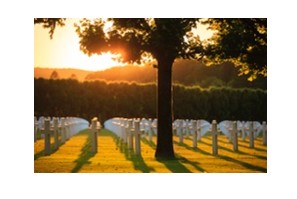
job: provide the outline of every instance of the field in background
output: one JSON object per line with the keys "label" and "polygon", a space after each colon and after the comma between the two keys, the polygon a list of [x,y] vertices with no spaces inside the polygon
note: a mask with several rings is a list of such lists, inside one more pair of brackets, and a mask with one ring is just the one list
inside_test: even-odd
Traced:
{"label": "field in background", "polygon": [[249,148],[249,143],[248,138],[244,141],[238,138],[238,146],[239,152],[232,152],[232,145],[224,135],[218,136],[218,143],[219,147],[218,156],[213,156],[211,144],[212,143],[211,136],[204,136],[198,143],[198,149],[192,149],[192,140],[189,138],[184,138],[184,144],[178,144],[178,137],[174,136],[174,148],[177,158],[176,160],[161,161],[157,161],[154,156],[156,145],[156,137],[153,137],[153,142],[149,142],[146,138],[142,138],[141,143],[141,157],[136,156],[133,151],[128,149],[126,145],[121,142],[114,134],[109,131],[104,129],[98,133],[98,153],[92,155],[89,134],[89,130],[85,130],[72,137],[56,151],[48,156],[43,156],[44,141],[41,139],[34,143],[34,173],[46,173],[50,172],[65,173],[77,172],[88,173],[140,173],[144,172],[165,173],[171,172],[178,173],[188,173],[192,172],[197,173],[201,172],[214,173],[239,173],[243,172],[250,173],[267,172],[267,147],[262,145],[261,137],[255,140],[255,148]]}

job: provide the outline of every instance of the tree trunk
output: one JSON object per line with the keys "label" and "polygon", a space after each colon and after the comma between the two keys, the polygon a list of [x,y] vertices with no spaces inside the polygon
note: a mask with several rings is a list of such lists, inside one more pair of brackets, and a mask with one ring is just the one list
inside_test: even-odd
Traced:
{"label": "tree trunk", "polygon": [[172,67],[173,61],[163,60],[158,60],[158,77],[157,100],[157,117],[158,121],[157,126],[158,130],[157,139],[157,146],[155,156],[158,159],[175,159],[173,147],[172,120]]}

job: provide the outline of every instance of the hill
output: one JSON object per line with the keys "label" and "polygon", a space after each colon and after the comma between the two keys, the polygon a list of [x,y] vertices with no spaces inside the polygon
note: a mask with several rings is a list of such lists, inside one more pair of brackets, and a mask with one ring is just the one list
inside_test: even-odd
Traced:
{"label": "hill", "polygon": [[[201,87],[206,88],[212,86],[222,87],[226,86],[236,88],[260,88],[266,90],[267,88],[267,77],[260,76],[255,80],[251,82],[247,80],[248,76],[243,75],[238,77],[239,71],[232,63],[227,62],[222,64],[217,65],[207,66],[200,62],[191,60],[179,60],[173,63],[173,82],[175,83],[182,84],[187,86],[198,85]],[[97,72],[75,69],[60,69],[34,68],[34,78],[41,78],[49,79],[54,70],[58,75],[58,79],[69,79],[73,74],[78,81],[93,81],[97,80],[112,81],[120,81],[144,83],[156,82],[157,74],[156,68],[154,68],[152,64],[148,64],[144,66],[127,65],[125,66],[117,66],[101,71],[95,71]]]}
{"label": "hill", "polygon": [[75,76],[78,81],[84,81],[86,76],[90,73],[92,72],[90,71],[89,71],[77,69],[65,68],[67,69],[53,68],[40,68],[36,67],[38,68],[34,68],[34,77],[37,78],[41,78],[50,79],[51,74],[55,71],[57,72],[60,79],[69,79],[71,76],[74,77],[73,75],[75,75]]}
{"label": "hill", "polygon": [[[189,86],[198,85],[202,87],[217,86],[228,86],[236,88],[246,87],[251,88],[260,88],[266,90],[267,88],[267,78],[260,76],[255,80],[251,82],[247,80],[249,76],[238,76],[239,73],[237,68],[233,64],[228,62],[218,65],[213,65],[208,67],[200,62],[191,60],[178,60],[173,65],[173,82]],[[142,67],[132,65],[128,65],[123,67],[114,67],[103,71],[99,71],[90,73],[85,77],[87,81],[99,80],[112,81],[126,81],[130,82],[133,81],[143,83],[156,82],[156,69],[151,65],[146,65]]]}

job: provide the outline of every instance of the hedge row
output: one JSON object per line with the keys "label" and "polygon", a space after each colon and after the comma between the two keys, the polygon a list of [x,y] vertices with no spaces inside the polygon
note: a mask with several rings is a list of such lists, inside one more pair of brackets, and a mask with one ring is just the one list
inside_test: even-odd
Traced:
{"label": "hedge row", "polygon": [[[107,119],[113,117],[141,117],[152,118],[156,117],[156,84],[117,83],[108,83],[103,81],[87,82],[81,83],[75,80],[56,80],[34,79],[34,112],[36,116],[75,116],[84,118],[89,120],[96,115],[102,122]],[[173,106],[174,118],[188,119],[205,119],[210,121],[214,119],[219,121],[227,119],[230,120],[250,120],[267,121],[267,92],[259,89],[242,89],[220,88],[201,89],[200,87],[187,87],[180,85],[173,85]]]}

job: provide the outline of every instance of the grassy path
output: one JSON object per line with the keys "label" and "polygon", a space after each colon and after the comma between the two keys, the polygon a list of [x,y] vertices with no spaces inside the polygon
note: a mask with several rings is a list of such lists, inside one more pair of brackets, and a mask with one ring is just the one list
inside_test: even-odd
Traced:
{"label": "grassy path", "polygon": [[219,149],[218,156],[213,156],[212,153],[211,143],[212,141],[210,136],[205,136],[198,143],[198,149],[192,149],[192,140],[188,138],[184,138],[184,144],[178,144],[178,137],[174,136],[174,149],[178,160],[160,161],[156,161],[154,155],[156,144],[156,137],[153,137],[153,141],[149,142],[146,138],[142,138],[141,143],[141,156],[139,157],[134,154],[133,150],[129,150],[126,145],[121,142],[114,134],[106,130],[99,131],[98,140],[98,153],[94,154],[90,153],[90,142],[87,129],[74,136],[59,148],[59,149],[48,156],[43,156],[43,140],[39,140],[34,143],[34,172],[57,172],[68,173],[72,172],[95,173],[140,173],[144,172],[159,173],[175,172],[173,173],[206,172],[216,173],[237,172],[267,172],[267,148],[261,144],[261,139],[255,140],[255,148],[250,150],[248,139],[245,141],[239,140],[239,152],[232,152],[232,146],[225,136],[219,136]]}

